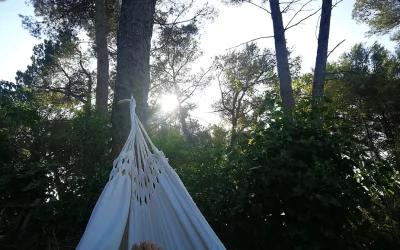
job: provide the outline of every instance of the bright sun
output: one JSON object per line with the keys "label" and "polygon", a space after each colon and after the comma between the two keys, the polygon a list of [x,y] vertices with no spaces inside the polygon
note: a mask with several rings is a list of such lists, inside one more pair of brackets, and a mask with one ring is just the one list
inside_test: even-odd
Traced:
{"label": "bright sun", "polygon": [[166,95],[163,95],[160,99],[161,106],[163,111],[167,113],[169,113],[173,111],[177,108],[178,104],[177,98],[176,95],[170,94]]}

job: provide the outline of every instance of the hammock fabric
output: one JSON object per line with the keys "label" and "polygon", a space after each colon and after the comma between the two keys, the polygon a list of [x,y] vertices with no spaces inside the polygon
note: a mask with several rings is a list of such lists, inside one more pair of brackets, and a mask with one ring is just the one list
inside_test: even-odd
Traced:
{"label": "hammock fabric", "polygon": [[134,243],[147,240],[152,242],[168,250],[213,249],[211,250],[225,249],[195,204],[178,176],[169,164],[163,153],[154,146],[135,113],[136,102],[132,97],[130,104],[131,132],[119,156],[114,160],[109,179],[92,213],[86,229],[77,249],[82,250],[130,250]]}

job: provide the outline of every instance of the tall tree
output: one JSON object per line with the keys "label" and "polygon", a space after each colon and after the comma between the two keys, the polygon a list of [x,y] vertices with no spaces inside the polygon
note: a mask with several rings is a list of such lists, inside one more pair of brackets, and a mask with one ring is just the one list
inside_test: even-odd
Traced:
{"label": "tall tree", "polygon": [[129,105],[118,105],[118,102],[123,99],[128,99],[133,95],[137,103],[136,112],[140,120],[145,124],[147,119],[147,103],[150,81],[150,65],[149,67],[151,41],[153,30],[153,19],[155,11],[156,0],[134,0],[130,1],[122,1],[120,19],[117,37],[118,54],[117,57],[117,73],[113,104],[112,119],[113,153],[116,154],[120,151],[129,133],[130,125],[130,119],[127,119],[129,112]]}
{"label": "tall tree", "polygon": [[320,22],[317,53],[315,65],[314,78],[312,91],[313,105],[317,107],[322,106],[323,97],[324,93],[324,87],[326,72],[326,66],[328,55],[328,44],[329,40],[330,26],[332,6],[332,0],[323,0],[322,7]]}
{"label": "tall tree", "polygon": [[286,42],[284,24],[283,26],[282,12],[281,12],[279,0],[270,0],[271,16],[273,24],[274,35],[276,56],[277,66],[280,83],[280,94],[282,101],[284,105],[287,110],[292,110],[295,106],[294,98],[293,96],[292,81],[290,71],[288,53]]}
{"label": "tall tree", "polygon": [[268,83],[272,83],[276,80],[274,70],[276,65],[274,55],[268,50],[261,51],[255,44],[247,45],[242,51],[229,53],[218,58],[216,63],[218,79],[220,89],[221,99],[214,104],[214,110],[220,113],[223,118],[229,121],[231,128],[231,136],[233,136],[238,132],[242,131],[250,126],[256,121],[257,113],[255,112],[259,107]]}
{"label": "tall tree", "polygon": [[[252,1],[232,0],[230,2],[235,4],[248,3],[271,15],[274,34],[270,36],[264,36],[256,38],[238,45],[238,46],[261,39],[274,38],[279,81],[280,95],[284,106],[286,110],[292,110],[295,106],[292,83],[292,77],[290,71],[289,54],[286,42],[285,33],[290,29],[302,23],[302,22],[319,13],[322,8],[324,9],[321,20],[320,37],[318,45],[323,47],[318,48],[316,65],[318,66],[314,95],[315,97],[323,95],[323,81],[320,80],[325,77],[323,67],[323,65],[327,63],[324,55],[327,50],[327,42],[329,38],[329,32],[331,9],[343,0],[338,0],[333,6],[331,1],[322,1],[323,7],[315,10],[307,9],[314,0],[301,1],[301,0],[282,1],[278,0],[269,0],[269,8],[262,5],[258,5]],[[290,18],[288,22],[284,25],[282,15],[294,10],[294,8],[292,8],[298,4],[302,4],[301,5]],[[305,17],[300,14],[305,12],[308,12]],[[326,6],[330,5],[330,9]],[[308,13],[312,10],[311,14]]]}
{"label": "tall tree", "polygon": [[327,93],[344,115],[353,121],[355,128],[360,138],[364,138],[365,143],[369,148],[371,153],[374,158],[387,160],[400,170],[400,130],[398,126],[400,117],[400,87],[399,83],[400,79],[399,75],[400,69],[400,58],[398,54],[391,53],[379,44],[375,44],[369,47],[360,44],[353,46],[350,52],[343,54],[339,61],[330,66],[330,76],[334,76],[327,87]]}
{"label": "tall tree", "polygon": [[391,40],[400,40],[400,0],[356,0],[353,10],[353,18],[361,23],[365,23],[372,29],[367,33],[370,35],[376,35],[391,34]]}
{"label": "tall tree", "polygon": [[33,5],[35,12],[35,16],[41,19],[36,19],[30,16],[22,16],[23,25],[30,31],[32,35],[39,37],[44,35],[52,39],[57,37],[65,40],[78,35],[83,29],[86,33],[94,42],[93,47],[97,57],[97,72],[96,103],[97,107],[103,112],[107,112],[109,77],[109,70],[108,47],[107,36],[116,32],[108,32],[117,28],[111,26],[116,25],[115,19],[118,17],[115,10],[116,6],[116,1],[110,0],[81,0],[77,1],[69,0],[32,0],[29,2]]}
{"label": "tall tree", "polygon": [[199,47],[198,36],[198,29],[194,23],[186,25],[165,27],[159,36],[160,36],[156,44],[159,48],[153,52],[151,93],[157,101],[158,96],[168,94],[176,96],[178,104],[177,110],[177,114],[181,127],[182,131],[186,138],[190,138],[191,134],[189,130],[187,122],[188,112],[196,106],[189,101],[194,94],[208,86],[211,78],[207,75],[210,70],[206,70],[201,69],[200,72],[194,72],[192,68],[193,63],[203,54]]}
{"label": "tall tree", "polygon": [[105,0],[95,0],[95,39],[97,59],[97,76],[96,99],[96,105],[99,110],[104,113],[107,113],[108,109],[108,97],[109,75],[109,63],[107,43],[107,21],[106,4]]}
{"label": "tall tree", "polygon": [[53,101],[53,106],[67,106],[65,100],[69,100],[69,104],[75,105],[84,104],[87,110],[91,109],[92,86],[94,85],[95,74],[90,69],[90,56],[83,52],[76,40],[60,41],[45,40],[43,44],[36,45],[33,50],[33,54],[31,58],[32,62],[24,72],[17,72],[17,80],[36,91],[38,95],[46,99]]}

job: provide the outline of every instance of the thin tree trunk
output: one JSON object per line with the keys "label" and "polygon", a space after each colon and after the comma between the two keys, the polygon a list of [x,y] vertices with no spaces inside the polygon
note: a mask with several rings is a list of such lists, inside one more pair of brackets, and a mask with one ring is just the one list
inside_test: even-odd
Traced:
{"label": "thin tree trunk", "polygon": [[[328,54],[328,47],[330,28],[331,15],[332,5],[332,0],[322,0],[322,10],[321,14],[319,31],[318,42],[317,54],[315,68],[313,85],[312,92],[313,107],[321,107],[323,104],[324,87],[326,72],[326,66]],[[321,116],[319,113],[317,119],[321,121]]]}
{"label": "thin tree trunk", "polygon": [[178,108],[179,116],[179,120],[181,124],[183,134],[187,139],[191,139],[191,134],[187,126],[186,118],[186,114],[184,112],[182,107],[180,103],[179,102]]}
{"label": "thin tree trunk", "polygon": [[81,58],[79,63],[82,70],[87,77],[88,78],[87,87],[86,99],[85,108],[88,115],[90,115],[92,106],[91,105],[92,96],[93,80],[91,75],[85,68],[82,61],[82,54],[80,53]]}
{"label": "thin tree trunk", "polygon": [[270,0],[271,15],[273,23],[274,35],[275,46],[277,63],[278,75],[280,83],[280,95],[285,108],[288,110],[292,110],[295,106],[293,94],[292,83],[288,58],[288,52],[286,44],[285,33],[285,29],[283,25],[282,15],[279,4],[279,0]]}
{"label": "thin tree trunk", "polygon": [[149,66],[151,40],[153,28],[153,18],[155,11],[156,0],[127,0],[122,1],[120,19],[117,40],[118,51],[117,58],[117,76],[113,103],[112,122],[113,150],[113,155],[116,156],[122,148],[129,133],[130,128],[129,105],[118,105],[118,102],[123,99],[129,99],[132,94],[136,101],[136,112],[140,120],[145,124],[147,119],[147,103],[150,79]]}
{"label": "thin tree trunk", "polygon": [[[187,139],[191,139],[191,134],[187,126],[186,120],[185,120],[187,115],[184,112],[180,102],[179,97],[178,100],[178,112],[179,120],[181,124],[183,134]],[[175,71],[172,67],[173,73],[173,81],[175,94],[177,97],[179,96],[179,90],[178,92],[176,77]]]}
{"label": "thin tree trunk", "polygon": [[97,58],[97,77],[96,100],[96,105],[99,110],[103,113],[107,113],[108,109],[108,96],[109,74],[109,64],[108,55],[107,40],[106,9],[105,0],[95,0],[95,28],[96,38],[95,38]]}
{"label": "thin tree trunk", "polygon": [[236,143],[237,126],[238,120],[237,116],[233,113],[232,112],[231,121],[232,125],[231,132],[231,136],[230,145],[233,147]]}
{"label": "thin tree trunk", "polygon": [[91,78],[89,78],[88,83],[87,98],[87,102],[85,106],[86,106],[87,114],[90,115],[91,111],[91,105],[92,93],[92,89],[93,83]]}

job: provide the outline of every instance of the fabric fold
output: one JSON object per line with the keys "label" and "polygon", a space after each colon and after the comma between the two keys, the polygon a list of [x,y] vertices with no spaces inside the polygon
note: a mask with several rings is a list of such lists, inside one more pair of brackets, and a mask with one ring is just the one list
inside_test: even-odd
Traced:
{"label": "fabric fold", "polygon": [[81,250],[106,250],[129,249],[135,242],[148,240],[162,247],[166,250],[188,250],[192,249],[201,250],[215,250],[226,249],[211,228],[195,204],[178,176],[169,164],[163,153],[154,146],[135,113],[136,104],[132,97],[130,105],[131,130],[125,145],[113,164],[113,168],[110,174],[109,181],[106,185],[94,209],[84,234],[77,248]]}

